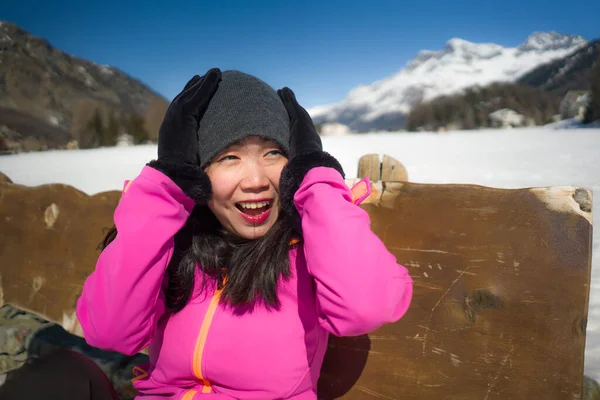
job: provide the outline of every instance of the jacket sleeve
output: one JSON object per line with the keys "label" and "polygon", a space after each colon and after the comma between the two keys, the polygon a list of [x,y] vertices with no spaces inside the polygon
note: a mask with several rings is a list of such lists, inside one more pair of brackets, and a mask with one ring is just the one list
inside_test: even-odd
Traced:
{"label": "jacket sleeve", "polygon": [[115,211],[114,218],[118,233],[115,238],[100,254],[95,269],[86,279],[76,305],[76,312],[87,343],[98,348],[116,351],[129,355],[139,352],[151,343],[159,319],[167,310],[162,286],[167,266],[171,258],[174,245],[174,236],[184,225],[195,204],[169,178],[151,167],[145,166],[138,177],[127,186]]}
{"label": "jacket sleeve", "polygon": [[366,211],[352,203],[352,195],[339,172],[331,168],[317,167],[308,172],[294,197],[295,204],[301,218],[305,256],[308,270],[314,279],[316,287],[316,300],[321,326],[336,336],[355,336],[371,332],[384,324],[397,321],[406,313],[412,298],[413,282],[406,268],[397,264],[395,256],[388,251],[382,241],[370,230],[370,220]]}

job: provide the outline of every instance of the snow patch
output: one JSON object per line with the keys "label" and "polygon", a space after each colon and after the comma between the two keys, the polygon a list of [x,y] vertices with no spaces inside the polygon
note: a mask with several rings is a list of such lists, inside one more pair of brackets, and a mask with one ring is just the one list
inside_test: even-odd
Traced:
{"label": "snow patch", "polygon": [[587,42],[584,38],[578,35],[562,35],[553,31],[551,32],[535,32],[529,36],[523,44],[518,47],[519,50],[524,51],[543,51],[551,49],[555,49],[561,47],[572,47],[576,48],[586,44]]}
{"label": "snow patch", "polygon": [[110,76],[114,74],[114,72],[109,65],[100,65],[99,68],[101,73],[106,75]]}
{"label": "snow patch", "polygon": [[76,67],[76,70],[84,77],[85,83],[87,87],[93,86],[97,84],[93,77],[91,76],[85,67],[80,65]]}
{"label": "snow patch", "polygon": [[567,119],[546,125],[546,127],[552,129],[556,130],[567,129],[600,129],[600,120],[598,121],[587,124],[584,124],[580,119],[570,118],[572,119]]}
{"label": "snow patch", "polygon": [[59,126],[59,121],[58,117],[54,116],[49,116],[48,119],[49,123],[54,126]]}
{"label": "snow patch", "polygon": [[343,124],[337,123],[326,123],[321,126],[320,134],[323,136],[341,136],[351,134],[352,132],[348,126]]}

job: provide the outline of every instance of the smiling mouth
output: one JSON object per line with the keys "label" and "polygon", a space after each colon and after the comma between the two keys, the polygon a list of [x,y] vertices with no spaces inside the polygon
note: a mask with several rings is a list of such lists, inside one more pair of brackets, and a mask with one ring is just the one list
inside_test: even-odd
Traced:
{"label": "smiling mouth", "polygon": [[257,202],[241,202],[235,204],[236,208],[246,215],[254,217],[258,216],[264,213],[269,210],[272,206],[273,202],[271,201],[261,201]]}

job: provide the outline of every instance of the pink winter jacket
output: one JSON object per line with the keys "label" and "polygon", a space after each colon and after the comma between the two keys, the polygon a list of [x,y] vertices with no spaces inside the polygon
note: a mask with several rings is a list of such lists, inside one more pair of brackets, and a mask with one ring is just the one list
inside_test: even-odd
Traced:
{"label": "pink winter jacket", "polygon": [[397,321],[405,314],[412,298],[412,278],[371,230],[368,214],[352,202],[351,193],[340,174],[332,168],[318,167],[308,172],[294,198],[301,220],[304,240],[290,247],[292,277],[277,286],[282,309],[276,312],[257,307],[252,313],[237,315],[219,304],[220,291],[200,294],[197,286],[191,300],[182,311],[173,314],[166,308],[164,290],[166,268],[173,251],[175,233],[185,224],[195,204],[170,179],[157,170],[145,166],[138,177],[128,185],[113,216],[119,233],[115,240],[101,253],[95,270],[86,280],[76,308],[86,341],[93,346],[132,355],[148,347],[150,363],[135,368],[134,386],[139,393],[138,399],[316,399],[317,382],[329,335],[352,336],[368,333],[387,323]]}

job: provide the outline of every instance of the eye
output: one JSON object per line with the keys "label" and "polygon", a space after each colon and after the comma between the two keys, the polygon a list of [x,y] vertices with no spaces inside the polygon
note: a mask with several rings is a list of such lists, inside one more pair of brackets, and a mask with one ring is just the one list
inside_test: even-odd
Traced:
{"label": "eye", "polygon": [[219,159],[219,162],[234,160],[236,160],[238,157],[231,155],[226,155]]}
{"label": "eye", "polygon": [[284,153],[282,151],[278,150],[271,150],[265,155],[269,156],[273,156],[282,155],[283,157]]}

